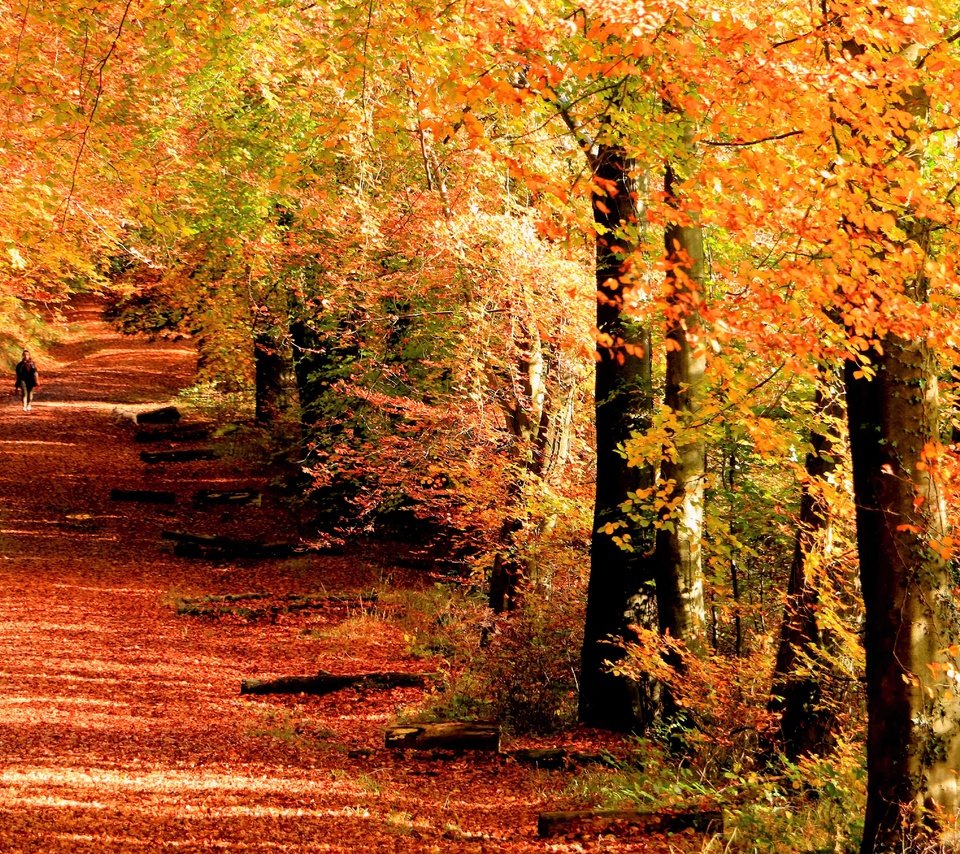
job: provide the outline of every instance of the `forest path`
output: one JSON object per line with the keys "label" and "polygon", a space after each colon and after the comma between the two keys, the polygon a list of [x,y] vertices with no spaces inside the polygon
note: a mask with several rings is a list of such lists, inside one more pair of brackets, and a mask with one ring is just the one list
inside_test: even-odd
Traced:
{"label": "forest path", "polygon": [[[385,572],[402,585],[416,580],[366,555],[220,564],[174,557],[159,536],[163,528],[274,532],[286,519],[266,498],[264,507],[197,510],[189,500],[194,489],[266,482],[237,458],[149,467],[140,459],[131,424],[116,411],[163,403],[191,381],[196,355],[188,345],[117,336],[101,319],[95,302],[75,307],[73,343],[62,344],[40,368],[42,384],[32,414],[23,414],[13,397],[0,409],[0,851],[414,851],[666,850],[657,845],[583,841],[571,847],[536,840],[536,813],[549,807],[570,777],[482,757],[443,761],[397,756],[382,749],[382,732],[399,708],[421,697],[419,688],[377,692],[344,691],[322,698],[243,698],[237,690],[245,677],[384,669],[420,671],[432,666],[409,655],[400,629],[385,616],[347,607],[278,615],[275,620],[178,616],[171,604],[186,596],[268,590],[276,594],[359,591],[382,582]],[[114,487],[173,489],[179,500],[171,507],[110,502]]]}

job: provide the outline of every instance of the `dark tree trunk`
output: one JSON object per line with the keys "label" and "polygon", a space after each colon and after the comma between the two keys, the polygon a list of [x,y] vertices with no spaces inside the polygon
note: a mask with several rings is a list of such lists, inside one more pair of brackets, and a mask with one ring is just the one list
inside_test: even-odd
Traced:
{"label": "dark tree trunk", "polygon": [[501,527],[499,548],[494,557],[489,583],[488,602],[491,609],[498,614],[514,609],[518,603],[520,590],[523,580],[522,563],[516,553],[516,537],[523,527],[523,521],[515,514],[519,513],[518,498],[513,498],[508,509],[508,514]]}
{"label": "dark tree trunk", "polygon": [[320,402],[326,385],[322,378],[324,361],[321,356],[319,337],[303,315],[292,318],[290,325],[290,334],[293,347],[293,366],[299,401],[301,422],[304,428],[312,428],[319,419]]}
{"label": "dark tree trunk", "polygon": [[[844,365],[861,581],[865,612],[865,634],[867,721],[867,800],[861,854],[955,849],[957,840],[956,819],[960,809],[960,695],[956,678],[960,667],[960,613],[955,596],[956,580],[950,562],[945,500],[936,476],[936,456],[939,447],[937,361],[931,347],[933,328],[926,336],[908,340],[888,331],[880,345],[865,350],[862,368],[851,360]],[[929,309],[926,266],[931,252],[930,225],[910,203],[896,223],[905,236],[897,247],[903,255],[895,264],[878,249],[874,255],[896,280],[879,282],[881,292],[898,283],[918,313]],[[918,199],[913,174],[921,174],[925,135],[918,127],[929,111],[929,94],[924,84],[910,84],[898,93],[887,90],[888,106],[903,110],[917,120],[896,139],[884,133],[866,143],[878,143],[904,161],[895,174],[889,171],[890,192],[903,191],[907,199]],[[872,46],[881,56],[885,46],[863,44],[846,32],[843,47],[848,57],[859,58]],[[868,245],[883,246],[888,238],[844,221],[847,235],[868,239]],[[855,137],[870,137],[875,129],[864,125],[853,127]],[[910,273],[910,256],[921,259],[919,267]],[[863,337],[862,329],[849,329],[850,338]],[[876,213],[884,212],[866,197]],[[862,165],[874,169],[860,154]]]}
{"label": "dark tree trunk", "polygon": [[285,352],[283,344],[271,330],[257,332],[254,339],[255,389],[255,418],[259,424],[268,424],[274,422],[287,409],[287,379],[290,368],[289,358]]}
{"label": "dark tree trunk", "polygon": [[336,319],[319,315],[312,317],[307,306],[301,304],[291,307],[290,337],[293,347],[293,366],[300,405],[301,423],[308,434],[322,422],[325,431],[334,434],[340,430],[342,421],[356,404],[356,399],[334,389],[338,383],[351,378],[354,367],[361,355],[356,330],[356,317],[339,315]]}
{"label": "dark tree trunk", "polygon": [[[610,667],[624,659],[623,643],[632,639],[631,625],[656,628],[656,601],[653,589],[652,543],[651,528],[630,523],[622,508],[629,495],[652,487],[653,468],[628,465],[622,451],[625,442],[651,425],[652,410],[650,331],[631,321],[625,313],[623,294],[631,286],[630,241],[622,233],[624,226],[637,224],[636,187],[631,174],[632,165],[622,149],[603,145],[592,160],[596,182],[602,189],[593,198],[593,216],[597,225],[596,258],[598,344],[595,381],[597,479],[578,716],[585,724],[623,731],[643,731],[657,713],[657,686],[612,673]],[[623,549],[605,528],[608,524],[627,524],[616,531],[619,536],[629,535],[630,550]]]}
{"label": "dark tree trunk", "polygon": [[778,715],[782,748],[791,760],[805,754],[821,754],[833,746],[835,713],[822,702],[822,681],[809,665],[816,661],[826,639],[818,621],[819,583],[810,573],[811,562],[824,557],[827,550],[830,530],[829,512],[821,499],[818,483],[836,469],[835,446],[824,422],[841,417],[841,406],[835,391],[822,382],[817,388],[815,404],[817,417],[823,426],[810,432],[812,451],[806,455],[805,467],[808,480],[803,489],[793,556],[772,684],[770,709]]}
{"label": "dark tree trunk", "polygon": [[922,850],[931,835],[939,836],[937,809],[948,817],[960,808],[956,773],[960,765],[960,707],[952,674],[957,671],[957,656],[949,651],[960,641],[960,621],[950,566],[937,550],[947,532],[942,500],[924,453],[938,442],[936,372],[927,344],[886,336],[882,351],[867,352],[875,377],[864,377],[854,362],[846,363],[845,378],[856,511],[860,573],[865,609],[868,794],[862,853]]}

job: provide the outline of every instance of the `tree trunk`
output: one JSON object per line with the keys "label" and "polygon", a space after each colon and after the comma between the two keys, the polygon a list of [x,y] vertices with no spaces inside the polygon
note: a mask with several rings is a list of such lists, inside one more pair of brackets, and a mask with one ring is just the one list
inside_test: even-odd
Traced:
{"label": "tree trunk", "polygon": [[[524,524],[519,515],[521,498],[511,493],[523,492],[518,483],[511,483],[509,489],[507,515],[502,524],[499,539],[498,550],[494,557],[488,589],[488,603],[493,612],[498,614],[515,609],[518,602],[520,588],[523,581],[522,563],[517,554],[517,536],[522,529]],[[514,480],[518,479],[520,475],[514,475]]]}
{"label": "tree trunk", "polygon": [[[629,466],[622,449],[630,437],[649,428],[652,418],[650,332],[627,317],[622,295],[631,285],[630,240],[622,234],[624,226],[638,223],[632,165],[621,148],[601,145],[591,161],[599,188],[593,198],[593,216],[597,225],[596,258],[598,344],[595,381],[597,479],[578,716],[584,724],[622,731],[643,730],[655,716],[658,702],[657,687],[611,672],[611,665],[620,662],[625,655],[622,643],[631,640],[631,624],[653,629],[656,625],[656,600],[653,591],[652,543],[651,528],[631,523],[622,509],[630,494],[651,488],[654,475],[651,467]],[[609,524],[628,525],[616,531],[631,548],[622,548],[605,527]]]}
{"label": "tree trunk", "polygon": [[[836,467],[834,443],[825,425],[811,431],[811,452],[807,454],[805,464],[807,479],[802,492],[798,524],[771,691],[770,710],[779,716],[783,751],[792,760],[804,754],[820,754],[832,747],[836,714],[821,703],[822,693],[821,678],[809,669],[809,663],[816,661],[825,641],[817,616],[819,601],[819,585],[811,570],[817,561],[822,561],[828,552],[831,526],[828,507],[824,505],[818,486]],[[817,417],[820,422],[839,417],[841,407],[835,392],[822,382],[817,387],[815,404]]]}
{"label": "tree trunk", "polygon": [[884,340],[882,353],[875,349],[867,354],[876,373],[872,379],[863,376],[853,362],[846,363],[845,377],[855,498],[860,575],[865,607],[868,795],[862,853],[920,850],[931,835],[938,836],[937,821],[956,813],[960,803],[956,773],[960,765],[960,703],[956,695],[956,646],[960,638],[960,614],[953,596],[954,581],[948,563],[938,552],[946,531],[944,507],[924,454],[938,442],[938,398],[934,361],[925,343],[889,336]]}
{"label": "tree trunk", "polygon": [[349,380],[360,353],[353,316],[340,316],[333,324],[331,319],[320,317],[310,317],[308,308],[302,304],[295,304],[291,309],[290,335],[293,346],[293,366],[300,406],[301,422],[305,432],[310,433],[322,420],[326,430],[332,434],[337,433],[341,428],[340,420],[346,416],[355,403],[355,399],[333,392],[334,387],[340,380]]}
{"label": "tree trunk", "polygon": [[[495,613],[513,610],[519,602],[523,586],[534,581],[539,571],[534,555],[520,553],[520,535],[531,523],[525,506],[525,483],[532,478],[545,491],[566,460],[572,428],[574,381],[568,374],[554,345],[544,341],[534,324],[521,324],[521,334],[517,342],[518,352],[517,374],[509,384],[520,393],[503,403],[508,428],[512,434],[515,462],[508,474],[507,506],[489,582],[489,605]],[[551,528],[554,520],[544,519],[535,533],[539,536]]]}
{"label": "tree trunk", "polygon": [[700,428],[691,424],[697,416],[705,366],[705,354],[695,335],[698,322],[697,306],[702,296],[705,268],[702,234],[697,213],[681,209],[676,193],[677,176],[669,163],[665,175],[665,194],[668,204],[676,210],[676,219],[665,228],[665,246],[667,262],[667,293],[671,314],[667,317],[665,403],[675,419],[671,444],[665,448],[660,477],[669,502],[660,511],[660,525],[656,537],[656,584],[660,629],[696,652],[703,644],[706,620],[701,549],[705,460],[705,445]]}
{"label": "tree trunk", "polygon": [[320,344],[319,337],[308,321],[302,315],[305,307],[299,306],[290,323],[290,334],[293,347],[293,367],[299,401],[301,424],[305,430],[312,428],[319,419],[319,409],[325,385],[321,378],[321,371],[324,361],[320,355]]}
{"label": "tree trunk", "polygon": [[283,344],[271,330],[264,330],[255,334],[254,341],[255,387],[255,419],[260,424],[268,424],[274,422],[287,408],[286,382],[290,367],[288,358],[285,356]]}

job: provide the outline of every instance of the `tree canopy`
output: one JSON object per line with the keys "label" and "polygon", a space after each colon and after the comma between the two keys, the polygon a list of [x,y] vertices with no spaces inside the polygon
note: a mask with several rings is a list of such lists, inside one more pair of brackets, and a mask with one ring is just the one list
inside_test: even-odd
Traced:
{"label": "tree canopy", "polygon": [[[420,525],[502,615],[567,589],[586,610],[579,703],[583,722],[651,734],[661,728],[731,768],[738,749],[765,763],[784,750],[790,763],[865,739],[869,777],[863,852],[909,848],[960,807],[956,778],[960,733],[954,529],[958,510],[955,382],[959,329],[957,118],[960,57],[957,9],[948,2],[717,3],[526,0],[343,2],[88,2],[4,2],[0,44],[3,137],[0,146],[0,334],[11,351],[36,305],[100,290],[135,314],[146,305],[196,336],[207,386],[256,401],[256,419],[279,434],[293,423],[303,489],[325,497],[325,524],[346,536],[379,525]],[[746,715],[749,737],[721,734]]]}

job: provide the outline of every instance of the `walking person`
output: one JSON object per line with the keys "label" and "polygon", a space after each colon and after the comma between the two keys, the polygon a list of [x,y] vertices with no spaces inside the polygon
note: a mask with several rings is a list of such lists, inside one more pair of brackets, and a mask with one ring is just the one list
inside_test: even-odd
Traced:
{"label": "walking person", "polygon": [[32,412],[32,401],[35,389],[39,387],[39,375],[37,367],[27,350],[23,350],[21,360],[16,366],[16,378],[15,389],[20,393],[24,412]]}

